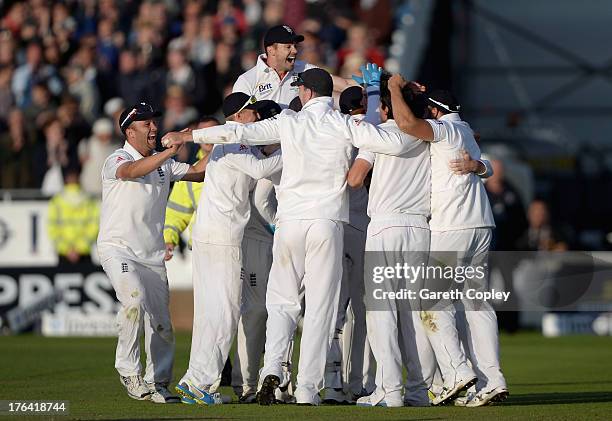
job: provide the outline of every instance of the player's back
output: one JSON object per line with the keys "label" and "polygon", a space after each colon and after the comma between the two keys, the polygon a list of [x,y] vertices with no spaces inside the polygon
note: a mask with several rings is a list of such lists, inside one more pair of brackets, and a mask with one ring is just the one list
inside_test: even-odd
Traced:
{"label": "player's back", "polygon": [[333,100],[329,97],[318,97],[308,102],[299,114],[286,109],[280,116],[280,136],[283,153],[283,170],[278,191],[278,220],[305,219],[329,219],[348,222],[349,210],[346,176],[351,158],[352,145],[346,129],[346,116],[332,109]]}
{"label": "player's back", "polygon": [[484,185],[479,177],[473,173],[459,175],[452,172],[449,167],[449,161],[456,159],[462,159],[462,150],[466,150],[473,159],[479,159],[481,154],[470,126],[455,113],[445,115],[439,120],[429,122],[442,128],[443,138],[434,140],[430,147],[431,154],[432,180],[431,217],[430,226],[433,231],[444,231],[482,227],[491,227],[495,226]]}
{"label": "player's back", "polygon": [[401,131],[394,120],[388,120],[378,126],[384,130],[398,133],[404,137],[406,142],[414,142],[415,147],[400,155],[373,154],[367,151],[360,152],[360,157],[369,161],[373,158],[366,158],[366,154],[375,155],[375,161],[372,172],[368,210],[368,214],[373,218],[388,217],[400,214],[405,215],[417,215],[426,218],[430,215],[431,177],[431,171],[429,147],[427,143],[406,134]]}

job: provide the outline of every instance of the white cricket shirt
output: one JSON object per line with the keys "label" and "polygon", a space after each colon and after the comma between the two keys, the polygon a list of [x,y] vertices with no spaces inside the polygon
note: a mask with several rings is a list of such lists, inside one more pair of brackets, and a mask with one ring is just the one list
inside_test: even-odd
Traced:
{"label": "white cricket shirt", "polygon": [[352,147],[375,149],[381,153],[401,154],[412,147],[400,134],[383,130],[369,123],[341,113],[333,108],[333,101],[331,97],[316,97],[307,102],[299,113],[286,109],[273,118],[243,125],[224,125],[195,130],[191,133],[195,142],[228,144],[241,142],[254,145],[281,143],[283,167],[280,183],[277,191],[278,207],[277,218],[279,222],[287,220],[326,219],[349,222],[349,213],[347,185],[346,177],[351,159]]}
{"label": "white cricket shirt", "polygon": [[[206,179],[201,193],[192,234],[193,240],[205,243],[220,245],[240,246],[243,238],[244,230],[250,215],[249,193],[254,186],[256,180],[266,177],[282,169],[282,155],[273,155],[266,158],[255,148],[242,144],[231,145],[216,145],[212,150],[206,170]],[[238,127],[243,125],[229,120],[225,126],[232,127]]]}
{"label": "white cricket shirt", "polygon": [[104,163],[102,173],[102,199],[100,219],[100,228],[97,243],[101,263],[112,257],[123,257],[148,265],[164,265],[165,246],[163,236],[163,230],[166,208],[171,182],[179,180],[186,174],[190,167],[188,164],[176,162],[172,159],[166,160],[159,168],[144,176],[136,179],[122,180],[116,177],[118,167],[128,162],[133,162],[144,158],[133,146],[126,142],[123,147],[109,156]]}
{"label": "white cricket shirt", "polygon": [[288,107],[289,103],[298,95],[298,87],[289,85],[297,79],[297,74],[309,69],[317,67],[300,60],[295,61],[294,69],[288,72],[281,81],[277,72],[265,63],[266,54],[261,54],[258,58],[255,66],[238,77],[233,87],[232,92],[241,92],[255,96],[257,100],[272,100],[278,103],[283,109]]}
{"label": "white cricket shirt", "polygon": [[472,173],[465,175],[456,175],[448,167],[449,161],[462,157],[460,150],[465,149],[473,159],[480,160],[481,152],[474,138],[472,129],[467,122],[463,121],[457,113],[449,113],[436,120],[425,120],[431,125],[434,135],[434,139],[430,146],[432,173],[432,187],[430,227],[432,231],[446,231],[476,228],[496,227],[494,221],[484,185],[480,177]]}
{"label": "white cricket shirt", "polygon": [[414,226],[422,228],[428,228],[426,219],[430,213],[431,173],[430,154],[428,144],[401,131],[394,120],[390,119],[378,126],[382,130],[395,133],[403,138],[406,143],[413,146],[405,152],[396,156],[377,153],[375,151],[361,148],[357,159],[363,159],[373,165],[372,176],[369,192],[368,215],[373,219],[390,219],[398,215],[407,216],[408,226]]}

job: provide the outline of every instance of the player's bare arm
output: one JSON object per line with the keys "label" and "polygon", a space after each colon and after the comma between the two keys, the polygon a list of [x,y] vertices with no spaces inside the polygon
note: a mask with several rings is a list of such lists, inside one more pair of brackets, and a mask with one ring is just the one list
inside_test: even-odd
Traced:
{"label": "player's bare arm", "polygon": [[363,159],[358,158],[354,162],[349,171],[347,175],[347,182],[350,187],[355,188],[359,188],[363,186],[366,177],[372,167],[371,163]]}
{"label": "player's bare arm", "polygon": [[[395,74],[388,80],[388,89],[390,91],[395,120],[399,128],[406,133],[425,141],[434,141],[434,134],[430,125],[426,120],[416,117],[412,112],[404,100],[401,91],[403,87],[409,84],[401,75]],[[422,90],[422,86],[416,83],[411,83],[411,87],[414,89]]]}
{"label": "player's bare arm", "polygon": [[125,163],[118,167],[116,173],[116,177],[124,180],[138,178],[146,175],[160,167],[166,160],[175,156],[178,152],[180,145],[176,144],[171,146],[171,147],[160,153],[149,156],[139,160]]}
{"label": "player's bare arm", "polygon": [[206,167],[209,161],[210,154],[207,154],[195,164],[191,165],[187,173],[183,176],[182,180],[187,181],[191,181],[200,182],[204,180],[205,173]]}

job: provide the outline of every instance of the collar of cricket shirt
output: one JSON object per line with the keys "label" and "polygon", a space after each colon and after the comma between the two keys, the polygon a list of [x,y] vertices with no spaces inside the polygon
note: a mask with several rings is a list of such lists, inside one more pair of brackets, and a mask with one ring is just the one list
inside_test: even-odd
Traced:
{"label": "collar of cricket shirt", "polygon": [[[124,144],[123,149],[126,151],[136,160],[144,158],[127,140]],[[156,153],[156,151],[153,151],[152,154]]]}
{"label": "collar of cricket shirt", "polygon": [[[265,59],[267,58],[266,54],[260,54],[257,60],[256,65],[258,77],[263,74],[267,77],[272,74],[278,75],[274,69],[267,65]],[[295,73],[295,68],[287,72],[285,76],[282,80],[289,80]],[[296,58],[296,63],[298,61]]]}
{"label": "collar of cricket shirt", "polygon": [[444,115],[440,117],[440,120],[453,121],[462,121],[458,113],[452,112],[454,113],[449,113]]}
{"label": "collar of cricket shirt", "polygon": [[302,110],[312,107],[317,107],[322,106],[326,107],[333,108],[333,98],[331,97],[324,96],[320,97],[316,97],[309,100],[302,108]]}

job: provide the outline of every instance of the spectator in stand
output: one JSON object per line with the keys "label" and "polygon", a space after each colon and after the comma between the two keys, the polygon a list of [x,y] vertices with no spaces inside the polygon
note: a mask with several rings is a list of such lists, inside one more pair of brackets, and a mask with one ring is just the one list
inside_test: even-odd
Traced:
{"label": "spectator in stand", "polygon": [[18,109],[14,109],[9,113],[8,124],[8,131],[0,135],[0,186],[7,189],[26,188],[30,188],[34,187],[31,175],[30,167],[32,160],[32,152],[33,140],[27,131],[23,113]]}
{"label": "spectator in stand", "polygon": [[59,266],[70,266],[78,263],[91,264],[91,246],[96,240],[98,231],[99,209],[96,201],[83,191],[79,184],[79,169],[75,166],[70,166],[64,170],[65,185],[62,191],[54,195],[49,202],[48,221],[48,230],[49,236],[59,256]]}
{"label": "spectator in stand", "polygon": [[[43,195],[47,196],[51,196],[61,191],[64,185],[63,174],[63,169],[67,168],[70,163],[69,154],[69,146],[65,136],[64,128],[59,119],[53,116],[43,127],[43,131],[45,138],[45,143],[43,147],[39,149],[37,158],[33,160],[33,172],[35,175],[38,187],[41,188]],[[46,167],[41,164],[46,162]]]}
{"label": "spectator in stand", "polygon": [[176,38],[169,43],[167,57],[168,72],[166,78],[166,88],[175,85],[180,87],[186,92],[194,92],[196,88],[196,75],[187,58],[187,45],[184,39]]}
{"label": "spectator in stand", "polygon": [[94,196],[101,197],[102,191],[102,179],[101,175],[104,162],[108,156],[121,146],[113,142],[113,124],[111,120],[103,118],[97,120],[94,124],[92,129],[93,133],[91,137],[80,142],[78,150],[79,154],[79,158],[83,169],[80,175],[80,183],[84,191],[89,194]]}
{"label": "spectator in stand", "polygon": [[520,237],[527,227],[527,220],[525,214],[525,209],[518,193],[505,179],[504,166],[501,160],[492,159],[490,163],[494,174],[486,180],[485,186],[496,225],[493,231],[493,236],[490,249],[498,253],[490,253],[490,264],[492,272],[497,268],[504,285],[504,290],[512,292],[509,299],[499,307],[497,314],[500,328],[510,332],[515,332],[519,326],[519,317],[517,312],[508,310],[517,307],[517,301],[514,292],[514,270],[517,264],[518,255],[512,252],[517,251],[517,244]]}
{"label": "spectator in stand", "polygon": [[356,23],[349,28],[347,35],[348,37],[344,47],[338,51],[338,68],[342,68],[347,57],[356,54],[363,57],[365,61],[377,64],[382,67],[384,66],[384,56],[380,50],[374,45],[368,31],[368,29],[364,24]]}
{"label": "spectator in stand", "polygon": [[11,81],[13,73],[13,67],[10,65],[0,65],[0,121],[6,121],[12,108],[14,103],[13,95],[11,89]]}
{"label": "spectator in stand", "polygon": [[527,217],[529,225],[527,229],[518,241],[518,246],[519,250],[528,251],[563,251],[568,250],[568,246],[560,230],[552,226],[548,206],[543,200],[535,199],[530,205],[527,213]]}
{"label": "spectator in stand", "polygon": [[170,86],[167,90],[165,104],[165,110],[162,122],[163,132],[181,130],[198,119],[198,114],[195,108],[189,106],[183,88],[179,86]]}
{"label": "spectator in stand", "polygon": [[13,76],[12,88],[18,107],[24,107],[30,104],[31,100],[31,89],[33,85],[40,81],[46,81],[51,91],[55,94],[59,94],[62,88],[62,84],[55,70],[52,66],[46,66],[43,61],[41,44],[37,41],[33,41],[28,44],[26,51],[26,62],[17,68]]}
{"label": "spectator in stand", "polygon": [[123,138],[123,134],[119,125],[119,117],[121,113],[125,107],[125,103],[122,98],[116,97],[110,99],[105,103],[104,108],[104,113],[106,117],[110,118],[110,120],[114,122],[114,127],[113,138],[115,143],[119,143]]}
{"label": "spectator in stand", "polygon": [[93,122],[98,114],[99,106],[99,94],[96,85],[85,77],[85,69],[79,65],[71,65],[65,69],[65,79],[67,83],[68,92],[77,99],[80,113],[88,123],[93,123]]}

